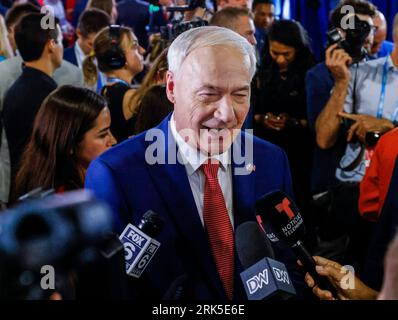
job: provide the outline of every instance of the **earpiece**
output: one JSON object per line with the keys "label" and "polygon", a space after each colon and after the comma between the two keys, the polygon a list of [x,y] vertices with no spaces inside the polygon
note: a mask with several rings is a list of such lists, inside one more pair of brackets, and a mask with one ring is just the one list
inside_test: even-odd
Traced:
{"label": "earpiece", "polygon": [[120,34],[120,26],[118,25],[110,25],[109,28],[109,32],[111,40],[111,48],[110,50],[104,57],[107,62],[106,63],[111,69],[115,70],[120,69],[125,66],[126,62],[125,56],[123,51],[122,50],[119,46]]}

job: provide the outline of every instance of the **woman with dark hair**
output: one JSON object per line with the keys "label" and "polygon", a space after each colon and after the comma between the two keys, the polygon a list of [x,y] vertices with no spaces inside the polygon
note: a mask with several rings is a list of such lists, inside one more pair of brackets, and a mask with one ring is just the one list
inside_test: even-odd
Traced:
{"label": "woman with dark hair", "polygon": [[115,144],[116,142],[110,131],[111,117],[105,99],[88,89],[70,86],[62,86],[50,94],[44,101],[35,119],[31,137],[24,151],[19,169],[16,177],[13,195],[14,200],[33,189],[40,187],[47,189],[52,188],[59,192],[76,189],[83,188],[86,170],[91,161]]}
{"label": "woman with dark hair", "polygon": [[153,85],[146,90],[143,95],[139,108],[135,130],[137,134],[150,129],[158,125],[173,109],[173,104],[167,99],[166,89],[164,85]]}
{"label": "woman with dark hair", "polygon": [[93,52],[83,61],[83,70],[85,81],[89,86],[97,83],[97,67],[95,63],[95,58],[98,64],[98,69],[105,74],[107,78],[107,82],[101,91],[101,95],[107,99],[112,119],[112,124],[111,131],[118,141],[121,142],[134,134],[135,118],[137,105],[129,103],[136,91],[131,85],[134,76],[143,70],[143,53],[146,51],[140,46],[136,37],[129,27],[117,26],[109,26],[100,31],[95,38],[93,48]]}
{"label": "woman with dark hair", "polygon": [[265,53],[264,62],[259,71],[260,89],[258,102],[255,107],[255,133],[262,138],[280,146],[286,151],[291,165],[295,194],[299,205],[304,206],[309,196],[309,182],[312,144],[308,125],[306,107],[305,79],[306,73],[315,63],[307,33],[300,23],[292,20],[279,20],[274,23],[269,33],[269,50]]}

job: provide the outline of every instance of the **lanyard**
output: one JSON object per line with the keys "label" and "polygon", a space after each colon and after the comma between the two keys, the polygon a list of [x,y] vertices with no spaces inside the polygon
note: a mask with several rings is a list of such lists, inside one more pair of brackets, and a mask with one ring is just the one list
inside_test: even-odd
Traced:
{"label": "lanyard", "polygon": [[[381,92],[379,104],[377,112],[377,118],[382,118],[384,108],[385,100],[386,90],[388,75],[388,61],[389,57],[388,56],[384,64],[383,68],[382,83]],[[391,120],[393,122],[395,121],[398,115],[398,104],[393,114]]]}
{"label": "lanyard", "polygon": [[388,75],[388,56],[384,64],[383,68],[382,83],[380,99],[378,108],[377,113],[377,118],[382,118],[385,101],[386,88]]}
{"label": "lanyard", "polygon": [[112,77],[108,77],[107,80],[108,83],[120,83],[125,84],[125,85],[130,87],[130,84],[125,81],[121,79]]}
{"label": "lanyard", "polygon": [[99,93],[100,93],[102,88],[104,85],[103,81],[102,80],[102,75],[99,71],[98,73],[97,84],[96,92]]}

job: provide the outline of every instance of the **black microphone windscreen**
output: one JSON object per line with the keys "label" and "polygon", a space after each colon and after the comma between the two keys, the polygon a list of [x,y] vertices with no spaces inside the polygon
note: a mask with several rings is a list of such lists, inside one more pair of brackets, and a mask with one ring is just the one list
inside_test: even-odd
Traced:
{"label": "black microphone windscreen", "polygon": [[237,253],[242,265],[246,269],[257,263],[257,262],[266,257],[274,259],[274,253],[271,244],[266,235],[261,229],[257,223],[253,221],[249,221],[242,224],[237,227],[235,234],[235,241]]}
{"label": "black microphone windscreen", "polygon": [[269,226],[279,239],[285,240],[288,244],[293,245],[303,238],[306,232],[302,217],[297,207],[292,199],[282,191],[275,191],[264,196],[256,202],[256,213],[258,221],[260,222],[265,230],[269,231]]}
{"label": "black microphone windscreen", "polygon": [[164,222],[158,214],[150,210],[148,210],[142,217],[139,225],[138,228],[142,231],[148,235],[153,238],[156,238],[160,233],[163,227],[164,223]]}

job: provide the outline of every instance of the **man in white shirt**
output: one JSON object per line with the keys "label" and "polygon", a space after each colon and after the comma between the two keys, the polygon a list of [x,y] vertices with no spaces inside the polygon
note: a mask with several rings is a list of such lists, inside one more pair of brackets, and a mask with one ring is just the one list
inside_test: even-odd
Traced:
{"label": "man in white shirt", "polygon": [[[101,10],[93,8],[84,11],[80,16],[76,32],[78,38],[74,46],[69,48],[64,51],[64,59],[75,65],[82,71],[84,59],[92,53],[94,40],[99,31],[110,25],[110,18],[108,14]],[[92,90],[99,91],[105,83],[104,80],[104,76],[100,76],[96,87]]]}

